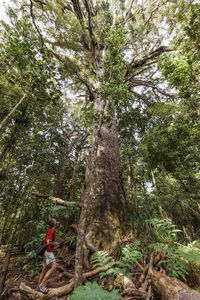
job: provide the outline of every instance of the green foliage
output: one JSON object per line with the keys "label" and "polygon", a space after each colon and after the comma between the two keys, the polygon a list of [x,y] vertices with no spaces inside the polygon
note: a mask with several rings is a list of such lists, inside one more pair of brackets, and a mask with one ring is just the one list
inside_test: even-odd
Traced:
{"label": "green foliage", "polygon": [[93,254],[92,254],[91,258],[91,262],[94,266],[96,268],[106,267],[109,269],[106,271],[104,271],[100,273],[100,278],[102,278],[110,274],[116,275],[117,274],[123,271],[120,268],[116,267],[116,263],[110,255],[105,251],[98,251]]}
{"label": "green foliage", "polygon": [[76,245],[77,236],[75,235],[70,235],[70,236],[66,238],[65,242],[73,249],[75,249]]}
{"label": "green foliage", "polygon": [[199,243],[199,241],[196,241],[187,245],[181,244],[178,240],[178,236],[181,232],[181,230],[177,229],[175,225],[173,225],[169,219],[163,220],[156,219],[152,219],[147,221],[153,228],[152,234],[156,241],[156,242],[151,244],[150,247],[157,251],[164,253],[164,257],[159,263],[159,265],[163,263],[167,265],[167,271],[169,276],[178,277],[182,277],[185,281],[185,277],[188,273],[190,268],[190,262],[196,264],[200,264],[200,250],[197,246]]}
{"label": "green foliage", "polygon": [[126,276],[130,276],[129,272],[132,268],[134,263],[135,263],[141,259],[142,255],[142,254],[139,241],[134,242],[127,245],[122,249],[122,257],[121,261],[117,262],[106,252],[104,251],[98,251],[94,253],[91,257],[91,263],[97,268],[103,267],[107,267],[109,269],[106,271],[104,271],[99,274],[101,278],[111,274],[115,276],[120,273],[126,274]]}
{"label": "green foliage", "polygon": [[122,250],[122,264],[123,266],[129,268],[127,269],[131,269],[133,265],[134,264],[142,258],[142,254],[141,250],[140,243],[139,241],[135,241],[134,243],[131,243],[125,246]]}
{"label": "green foliage", "polygon": [[34,229],[35,233],[31,240],[29,242],[24,245],[24,247],[27,253],[27,255],[20,259],[16,261],[17,264],[21,264],[23,267],[23,269],[28,271],[31,278],[38,274],[41,270],[42,264],[42,258],[35,253],[35,248],[40,244],[44,242],[45,237],[47,228],[45,223],[42,221],[37,221],[33,220],[29,222]]}
{"label": "green foliage", "polygon": [[110,292],[107,291],[100,288],[96,282],[92,283],[88,282],[86,285],[77,287],[73,292],[71,298],[70,296],[70,300],[119,300],[123,298],[119,295],[119,291],[118,290],[114,290]]}

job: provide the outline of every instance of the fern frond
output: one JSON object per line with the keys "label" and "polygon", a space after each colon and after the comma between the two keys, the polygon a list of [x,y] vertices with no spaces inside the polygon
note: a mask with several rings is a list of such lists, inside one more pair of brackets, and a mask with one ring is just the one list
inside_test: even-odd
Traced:
{"label": "fern frond", "polygon": [[89,283],[85,284],[87,285],[77,287],[73,292],[71,298],[70,296],[70,300],[121,300],[123,299],[120,295],[118,290],[114,290],[110,292],[107,291],[100,288],[96,282],[91,283],[90,281]]}

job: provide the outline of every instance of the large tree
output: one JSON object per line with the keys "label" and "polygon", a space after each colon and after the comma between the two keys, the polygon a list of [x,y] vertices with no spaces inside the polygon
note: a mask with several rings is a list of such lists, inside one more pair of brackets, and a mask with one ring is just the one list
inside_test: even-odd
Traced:
{"label": "large tree", "polygon": [[33,23],[37,31],[43,47],[50,47],[60,66],[59,71],[65,81],[65,89],[71,88],[79,99],[84,98],[87,104],[93,112],[93,128],[90,153],[86,158],[86,175],[81,195],[82,207],[79,224],[76,257],[75,286],[81,282],[83,247],[84,236],[89,229],[93,230],[93,235],[99,238],[103,246],[111,245],[114,234],[120,230],[122,222],[125,217],[125,207],[126,203],[122,180],[122,176],[118,141],[117,124],[123,109],[139,105],[142,110],[157,99],[166,100],[171,96],[163,82],[162,77],[156,68],[157,58],[162,54],[173,49],[165,44],[170,43],[166,36],[166,32],[170,35],[170,30],[174,28],[166,26],[166,21],[169,13],[173,19],[173,11],[171,7],[178,9],[179,4],[187,10],[190,4],[181,0],[174,4],[165,0],[149,1],[99,1],[80,0],[62,1],[58,0],[52,1],[23,0],[21,8],[22,12],[30,14]]}

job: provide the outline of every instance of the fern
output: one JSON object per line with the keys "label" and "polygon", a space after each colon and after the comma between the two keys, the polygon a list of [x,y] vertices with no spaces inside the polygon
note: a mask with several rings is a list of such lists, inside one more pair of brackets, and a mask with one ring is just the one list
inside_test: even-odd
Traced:
{"label": "fern", "polygon": [[[109,264],[109,266],[111,266],[115,263],[113,261],[112,263],[112,258],[113,257],[109,256],[108,252],[104,251],[98,251],[94,253],[91,257],[91,263],[96,267],[102,267]],[[110,264],[109,262],[110,260]]]}
{"label": "fern", "polygon": [[91,257],[91,263],[96,267],[107,267],[108,269],[109,270],[100,273],[100,278],[102,278],[108,275],[112,275],[115,276],[121,273],[129,277],[130,276],[129,271],[132,267],[134,263],[140,259],[141,259],[142,255],[142,253],[140,247],[140,242],[137,241],[128,245],[122,249],[122,262],[117,262],[112,260],[114,259],[105,251],[99,251],[94,253]]}
{"label": "fern", "polygon": [[178,250],[182,257],[188,261],[196,264],[200,264],[200,250],[198,246],[199,245],[199,241],[193,241],[191,244],[190,242],[187,246],[179,244]]}
{"label": "fern", "polygon": [[153,219],[147,220],[146,223],[151,225],[153,228],[153,233],[156,239],[156,240],[160,241],[164,243],[169,243],[169,242],[177,240],[177,233],[179,233],[182,231],[178,229],[175,228],[177,227],[173,224],[172,223],[170,219],[161,220],[157,218],[155,218]]}
{"label": "fern", "polygon": [[118,263],[112,260],[114,259],[105,251],[96,251],[91,257],[91,262],[94,266],[98,268],[103,267],[107,267],[108,269],[109,270],[100,273],[100,278],[102,278],[108,275],[113,274],[113,276],[117,275],[118,273],[123,272],[123,270],[119,268],[114,267],[114,265],[117,265]]}
{"label": "fern", "polygon": [[183,245],[177,242],[178,240],[178,234],[181,230],[176,229],[169,219],[163,220],[156,219],[152,219],[147,222],[153,225],[153,232],[157,241],[149,246],[157,251],[161,251],[165,255],[165,259],[160,261],[160,264],[164,263],[167,264],[168,275],[170,276],[183,278],[185,281],[185,276],[188,272],[190,267],[189,262],[200,264],[200,249],[195,245],[200,242],[197,241],[187,245]]}
{"label": "fern", "polygon": [[119,300],[123,299],[120,295],[118,290],[114,290],[110,292],[107,291],[100,288],[96,282],[92,283],[88,282],[86,285],[77,287],[73,292],[71,298],[70,296],[70,300]]}
{"label": "fern", "polygon": [[122,260],[122,266],[131,269],[134,263],[141,259],[142,255],[141,249],[140,247],[140,243],[141,242],[137,241],[136,242],[129,244],[125,247],[122,250],[122,255],[123,253]]}
{"label": "fern", "polygon": [[72,236],[68,236],[66,239],[66,243],[73,249],[75,249],[77,236],[75,235],[70,235]]}

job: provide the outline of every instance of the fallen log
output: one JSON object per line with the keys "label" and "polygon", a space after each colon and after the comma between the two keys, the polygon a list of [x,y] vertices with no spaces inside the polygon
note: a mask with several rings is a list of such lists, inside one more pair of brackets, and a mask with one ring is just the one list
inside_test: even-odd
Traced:
{"label": "fallen log", "polygon": [[190,288],[185,284],[176,278],[170,277],[155,270],[153,270],[151,280],[152,286],[154,290],[157,294],[161,295],[163,300],[200,300],[200,293]]}
{"label": "fallen log", "polygon": [[74,280],[73,280],[68,284],[58,288],[51,288],[47,294],[43,294],[35,290],[34,290],[28,286],[27,286],[22,282],[19,287],[19,289],[27,294],[33,298],[31,299],[37,299],[41,300],[50,299],[54,297],[57,297],[65,295],[69,293],[73,290],[74,286]]}

